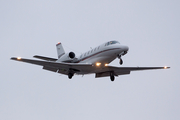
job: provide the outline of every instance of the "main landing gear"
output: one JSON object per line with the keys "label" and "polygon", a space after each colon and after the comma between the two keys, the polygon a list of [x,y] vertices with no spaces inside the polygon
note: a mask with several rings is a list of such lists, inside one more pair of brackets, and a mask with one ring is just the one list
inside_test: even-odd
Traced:
{"label": "main landing gear", "polygon": [[112,82],[115,80],[114,72],[110,72],[110,78]]}
{"label": "main landing gear", "polygon": [[70,79],[72,78],[74,74],[73,73],[69,73],[68,76],[69,80]]}
{"label": "main landing gear", "polygon": [[76,72],[78,72],[80,71],[76,69],[72,69],[70,68],[68,72],[68,78],[71,79],[72,79],[72,78]]}

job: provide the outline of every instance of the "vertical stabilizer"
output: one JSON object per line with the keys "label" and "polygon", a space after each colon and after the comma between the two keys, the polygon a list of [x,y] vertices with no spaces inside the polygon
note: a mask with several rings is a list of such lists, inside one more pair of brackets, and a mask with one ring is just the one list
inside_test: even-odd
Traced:
{"label": "vertical stabilizer", "polygon": [[59,59],[63,54],[64,56],[65,52],[61,43],[59,42],[57,45],[56,43],[57,53]]}

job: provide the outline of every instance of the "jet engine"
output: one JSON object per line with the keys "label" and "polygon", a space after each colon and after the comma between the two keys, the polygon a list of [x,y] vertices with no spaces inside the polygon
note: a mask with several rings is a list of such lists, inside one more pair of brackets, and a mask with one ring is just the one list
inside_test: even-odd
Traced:
{"label": "jet engine", "polygon": [[69,52],[69,56],[71,59],[75,58],[75,53],[73,52]]}
{"label": "jet engine", "polygon": [[59,58],[59,61],[64,62],[69,62],[73,61],[73,60],[75,57],[75,53],[74,52],[70,52],[65,54]]}

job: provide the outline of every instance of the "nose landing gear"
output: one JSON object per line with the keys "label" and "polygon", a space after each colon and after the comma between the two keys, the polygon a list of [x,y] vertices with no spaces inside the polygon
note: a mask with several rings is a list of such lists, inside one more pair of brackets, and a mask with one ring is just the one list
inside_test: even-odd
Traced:
{"label": "nose landing gear", "polygon": [[123,59],[122,61],[121,55],[118,56],[119,60],[119,64],[122,65],[123,63]]}
{"label": "nose landing gear", "polygon": [[127,54],[127,51],[125,51],[121,53],[117,56],[120,60],[119,63],[121,66],[123,64],[123,60],[122,60],[121,56],[125,56],[123,55]]}
{"label": "nose landing gear", "polygon": [[120,58],[119,64],[122,65],[123,64],[123,60]]}

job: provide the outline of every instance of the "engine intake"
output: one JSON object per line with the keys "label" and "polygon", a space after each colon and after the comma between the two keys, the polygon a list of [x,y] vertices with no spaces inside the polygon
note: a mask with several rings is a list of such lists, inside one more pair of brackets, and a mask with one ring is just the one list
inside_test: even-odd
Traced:
{"label": "engine intake", "polygon": [[75,53],[74,52],[70,52],[69,55],[69,56],[71,59],[75,58]]}
{"label": "engine intake", "polygon": [[75,53],[73,52],[69,52],[65,54],[58,59],[58,61],[63,62],[72,62],[75,58]]}

